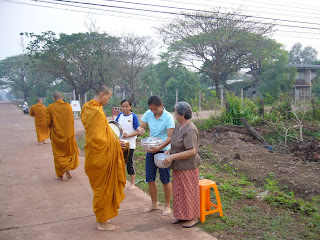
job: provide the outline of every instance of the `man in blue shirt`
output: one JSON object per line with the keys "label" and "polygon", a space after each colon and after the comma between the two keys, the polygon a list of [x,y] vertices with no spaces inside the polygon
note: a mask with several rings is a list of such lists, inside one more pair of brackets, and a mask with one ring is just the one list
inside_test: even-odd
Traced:
{"label": "man in blue shirt", "polygon": [[[158,167],[154,163],[154,155],[160,152],[163,152],[170,149],[170,144],[173,131],[175,127],[174,120],[172,114],[165,110],[163,106],[163,100],[158,96],[151,96],[148,101],[149,110],[146,111],[141,120],[140,128],[137,129],[139,134],[143,134],[148,124],[150,131],[150,137],[158,137],[162,138],[163,142],[159,146],[153,147],[149,151],[146,155],[146,180],[148,183],[149,191],[151,198],[151,206],[144,209],[143,212],[149,212],[153,210],[158,209],[157,192],[157,187],[155,182],[156,174]],[[160,179],[163,184],[164,189],[165,201],[165,207],[161,215],[169,215],[171,212],[170,203],[171,197],[172,187],[170,179],[170,168],[159,168]]]}

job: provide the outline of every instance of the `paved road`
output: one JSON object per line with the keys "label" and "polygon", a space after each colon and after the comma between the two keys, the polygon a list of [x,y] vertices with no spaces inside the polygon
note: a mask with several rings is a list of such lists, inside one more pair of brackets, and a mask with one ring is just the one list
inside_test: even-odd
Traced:
{"label": "paved road", "polygon": [[[45,145],[37,145],[33,118],[27,115],[23,115],[17,107],[11,104],[0,104],[0,236],[0,240],[13,240],[18,239],[29,240],[98,240],[103,239],[124,240],[131,239],[135,240],[166,239],[215,239],[209,235],[203,232],[199,228],[185,229],[179,224],[175,225],[170,223],[171,216],[163,217],[160,210],[149,213],[142,213],[143,206],[147,206],[149,202],[149,196],[138,189],[131,191],[125,189],[126,199],[121,203],[119,215],[111,221],[121,226],[120,230],[113,232],[102,232],[95,230],[95,217],[92,210],[92,200],[93,194],[83,168],[84,164],[84,158],[80,156],[80,166],[74,171],[72,180],[58,181],[54,179],[55,175],[52,152],[50,143]],[[76,131],[83,129],[79,119],[75,120]]]}

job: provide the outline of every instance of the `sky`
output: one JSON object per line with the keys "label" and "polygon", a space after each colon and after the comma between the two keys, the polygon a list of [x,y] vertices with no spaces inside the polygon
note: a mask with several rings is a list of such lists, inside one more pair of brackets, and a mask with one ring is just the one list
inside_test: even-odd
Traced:
{"label": "sky", "polygon": [[58,34],[63,33],[69,34],[88,31],[93,28],[114,36],[129,33],[133,33],[137,35],[149,35],[159,41],[160,38],[155,28],[169,22],[175,15],[171,13],[193,10],[209,10],[220,6],[223,11],[229,11],[233,9],[240,9],[243,15],[252,16],[254,20],[275,23],[276,32],[270,37],[283,44],[286,50],[290,50],[295,43],[300,42],[303,47],[310,46],[318,50],[318,60],[320,56],[320,1],[316,0],[270,0],[266,1],[260,0],[220,0],[216,1],[210,0],[131,0],[16,0],[0,0],[0,28],[1,32],[0,43],[0,60],[23,53],[28,43],[28,38],[19,36],[19,32],[33,32],[37,34],[50,30]]}

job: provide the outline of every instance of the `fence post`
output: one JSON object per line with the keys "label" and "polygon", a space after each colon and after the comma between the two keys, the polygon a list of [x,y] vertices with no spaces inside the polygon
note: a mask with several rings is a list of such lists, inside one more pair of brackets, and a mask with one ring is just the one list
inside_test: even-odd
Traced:
{"label": "fence post", "polygon": [[223,94],[224,96],[224,91],[222,87],[221,90],[221,107],[225,106],[224,105],[224,97]]}
{"label": "fence post", "polygon": [[178,89],[176,89],[176,104],[178,101]]}
{"label": "fence post", "polygon": [[201,90],[199,90],[199,111],[201,111],[202,110],[201,105]]}

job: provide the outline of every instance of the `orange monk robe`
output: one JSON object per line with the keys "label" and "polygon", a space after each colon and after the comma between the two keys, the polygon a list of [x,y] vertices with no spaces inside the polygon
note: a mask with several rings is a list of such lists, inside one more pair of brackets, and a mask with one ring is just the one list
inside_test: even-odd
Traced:
{"label": "orange monk robe", "polygon": [[36,130],[38,142],[42,142],[47,139],[49,138],[50,131],[46,124],[46,108],[43,104],[39,103],[33,105],[30,110],[30,116],[32,116],[34,117]]}
{"label": "orange monk robe", "polygon": [[66,103],[62,100],[57,100],[56,102],[51,104],[47,107],[47,111],[46,118],[47,126],[50,127],[50,135],[56,173],[57,177],[62,177],[66,170],[74,170],[79,164],[79,151],[76,140],[74,134],[74,120],[72,108],[70,104]]}
{"label": "orange monk robe", "polygon": [[85,160],[85,171],[89,179],[94,194],[93,201],[93,209],[96,216],[97,222],[104,222],[118,215],[118,210],[120,206],[120,202],[125,198],[124,189],[126,182],[125,161],[124,163],[123,153],[119,141],[115,139],[105,114],[100,103],[94,100],[91,100],[84,105],[81,114],[81,120],[86,131]]}

